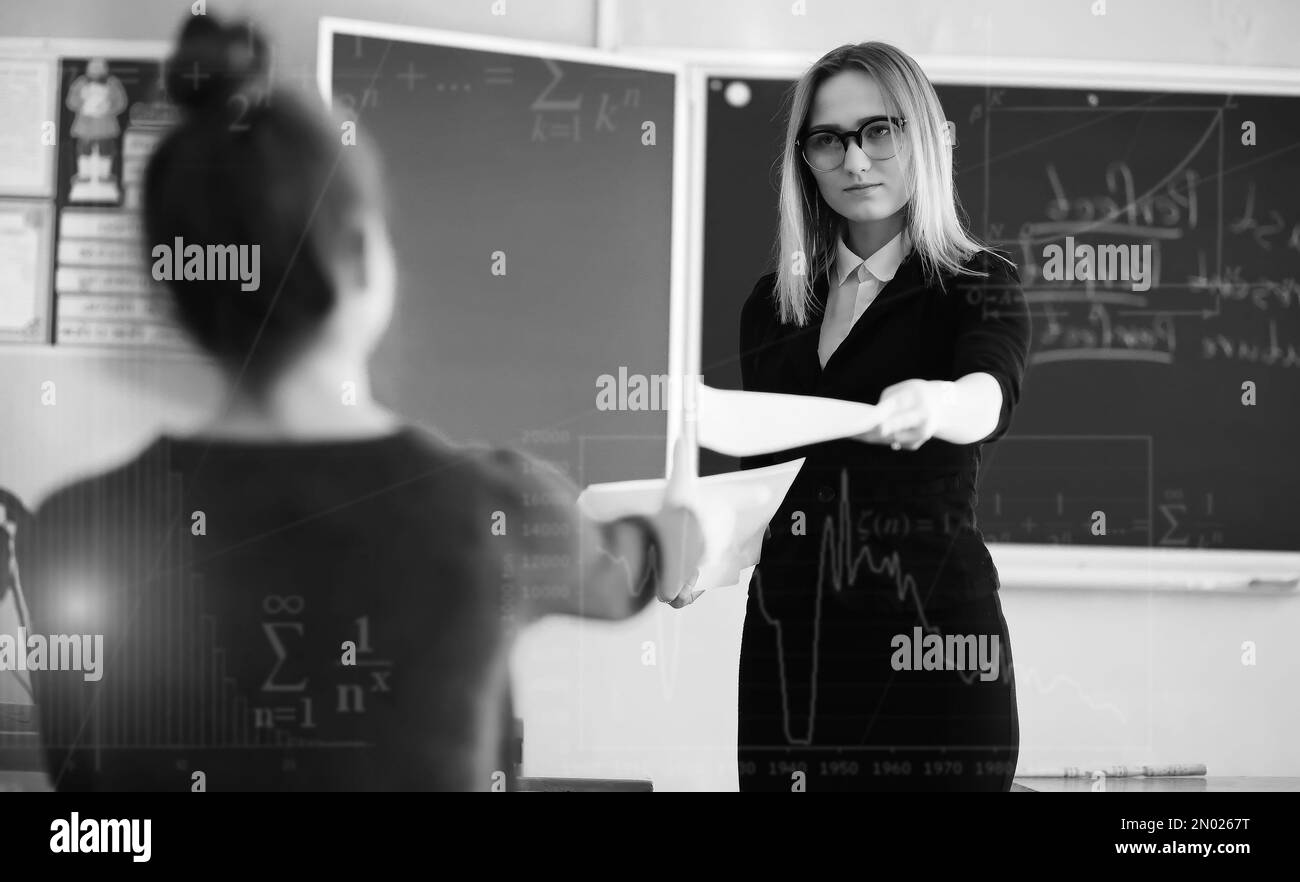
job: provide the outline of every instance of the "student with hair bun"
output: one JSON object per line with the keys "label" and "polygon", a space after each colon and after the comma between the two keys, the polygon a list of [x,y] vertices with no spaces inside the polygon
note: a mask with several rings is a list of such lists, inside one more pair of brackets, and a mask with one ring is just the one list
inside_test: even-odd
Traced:
{"label": "student with hair bun", "polygon": [[609,620],[630,617],[653,599],[684,603],[703,549],[702,519],[690,503],[669,503],[656,517],[593,522],[575,508],[576,489],[546,466],[512,451],[457,447],[404,421],[371,397],[368,361],[393,312],[395,261],[385,223],[377,163],[365,146],[344,147],[324,109],[269,85],[267,44],[254,28],[205,15],[188,18],[166,70],[168,93],[184,113],[148,162],[143,203],[147,245],[258,246],[260,285],[248,291],[237,278],[168,281],[179,322],[219,366],[227,388],[221,413],[192,436],[162,435],[126,464],[60,490],[43,504],[21,553],[34,633],[103,635],[99,678],[68,670],[34,672],[49,777],[59,790],[192,790],[200,779],[207,790],[494,789],[512,781],[508,656],[515,629],[552,612]]}

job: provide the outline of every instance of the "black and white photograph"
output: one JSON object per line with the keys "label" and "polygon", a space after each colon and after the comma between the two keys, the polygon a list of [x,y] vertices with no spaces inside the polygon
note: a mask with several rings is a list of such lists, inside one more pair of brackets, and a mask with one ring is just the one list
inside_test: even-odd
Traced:
{"label": "black and white photograph", "polygon": [[[55,0],[3,0],[0,18],[0,781],[6,811],[23,830],[4,857],[85,867],[188,866],[275,823],[326,843],[361,824],[401,824],[416,803],[381,795],[347,822],[348,796],[289,804],[288,792],[743,792],[855,794],[877,856],[1005,854],[999,866],[1091,858],[1119,866],[1144,853],[1200,858],[1227,874],[1284,842],[1282,794],[1300,792],[1300,498],[1300,5],[1281,0]],[[1064,793],[1064,803],[957,809],[947,793]],[[833,832],[783,806],[781,849]],[[552,839],[577,858],[593,837],[569,826]],[[268,840],[262,859],[288,866],[293,848]]]}

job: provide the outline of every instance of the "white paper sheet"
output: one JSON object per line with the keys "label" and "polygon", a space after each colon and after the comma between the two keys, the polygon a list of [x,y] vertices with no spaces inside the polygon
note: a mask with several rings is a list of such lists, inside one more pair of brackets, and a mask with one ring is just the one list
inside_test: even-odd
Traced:
{"label": "white paper sheet", "polygon": [[49,204],[22,200],[0,200],[0,342],[21,341],[40,342],[46,340],[50,298],[50,252],[53,235],[53,213]]}
{"label": "white paper sheet", "polygon": [[698,442],[701,446],[729,456],[749,456],[788,450],[802,446],[857,435],[875,428],[885,415],[877,406],[842,400],[801,395],[723,390],[701,385],[697,397]]}
{"label": "white paper sheet", "polygon": [[[697,588],[709,589],[734,585],[739,579],[739,571],[757,563],[761,536],[780,505],[804,462],[802,458],[764,468],[740,471],[695,479],[693,492],[699,495],[705,505],[726,506],[733,514],[730,537],[722,544],[712,537],[706,537],[706,556]],[[578,504],[589,516],[604,519],[633,515],[651,516],[661,508],[666,488],[666,479],[650,479],[590,485],[579,495]]]}
{"label": "white paper sheet", "polygon": [[0,118],[5,122],[0,128],[0,195],[23,196],[53,196],[56,133],[52,130],[59,111],[55,89],[56,66],[52,59],[29,59],[0,57]]}

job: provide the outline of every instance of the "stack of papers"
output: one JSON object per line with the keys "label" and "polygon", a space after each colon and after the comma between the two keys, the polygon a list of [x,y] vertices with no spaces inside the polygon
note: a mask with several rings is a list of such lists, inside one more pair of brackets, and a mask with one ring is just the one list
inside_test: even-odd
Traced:
{"label": "stack of papers", "polygon": [[[803,458],[769,467],[695,479],[693,490],[704,507],[725,506],[733,512],[732,535],[720,543],[716,537],[705,537],[708,546],[697,588],[708,589],[737,584],[740,569],[756,565],[762,535],[779,507],[804,462]],[[609,519],[632,515],[653,516],[663,505],[668,480],[662,478],[598,484],[587,487],[577,500],[580,508],[591,517]]]}
{"label": "stack of papers", "polygon": [[861,434],[878,426],[885,414],[878,406],[827,398],[787,394],[722,390],[700,385],[696,399],[699,446],[731,456],[749,456],[780,451]]}
{"label": "stack of papers", "polygon": [[[865,433],[878,426],[886,413],[876,406],[841,400],[798,395],[721,390],[699,384],[693,405],[686,414],[687,441],[729,456],[752,456],[778,452]],[[739,571],[757,564],[763,533],[787,494],[805,460],[801,458],[769,467],[691,479],[691,488],[704,510],[729,511],[729,537],[706,536],[706,557],[697,587],[705,589],[737,584]],[[605,520],[632,515],[653,516],[663,506],[668,479],[651,479],[591,485],[579,496],[579,506],[590,516]]]}

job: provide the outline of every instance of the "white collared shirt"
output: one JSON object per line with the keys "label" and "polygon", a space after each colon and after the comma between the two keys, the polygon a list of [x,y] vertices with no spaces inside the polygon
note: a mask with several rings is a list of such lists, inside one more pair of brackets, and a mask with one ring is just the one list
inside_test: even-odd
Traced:
{"label": "white collared shirt", "polygon": [[905,229],[865,260],[854,253],[841,238],[837,239],[837,255],[834,270],[834,283],[829,293],[820,333],[818,355],[823,367],[888,281],[892,279],[907,253],[907,239]]}

